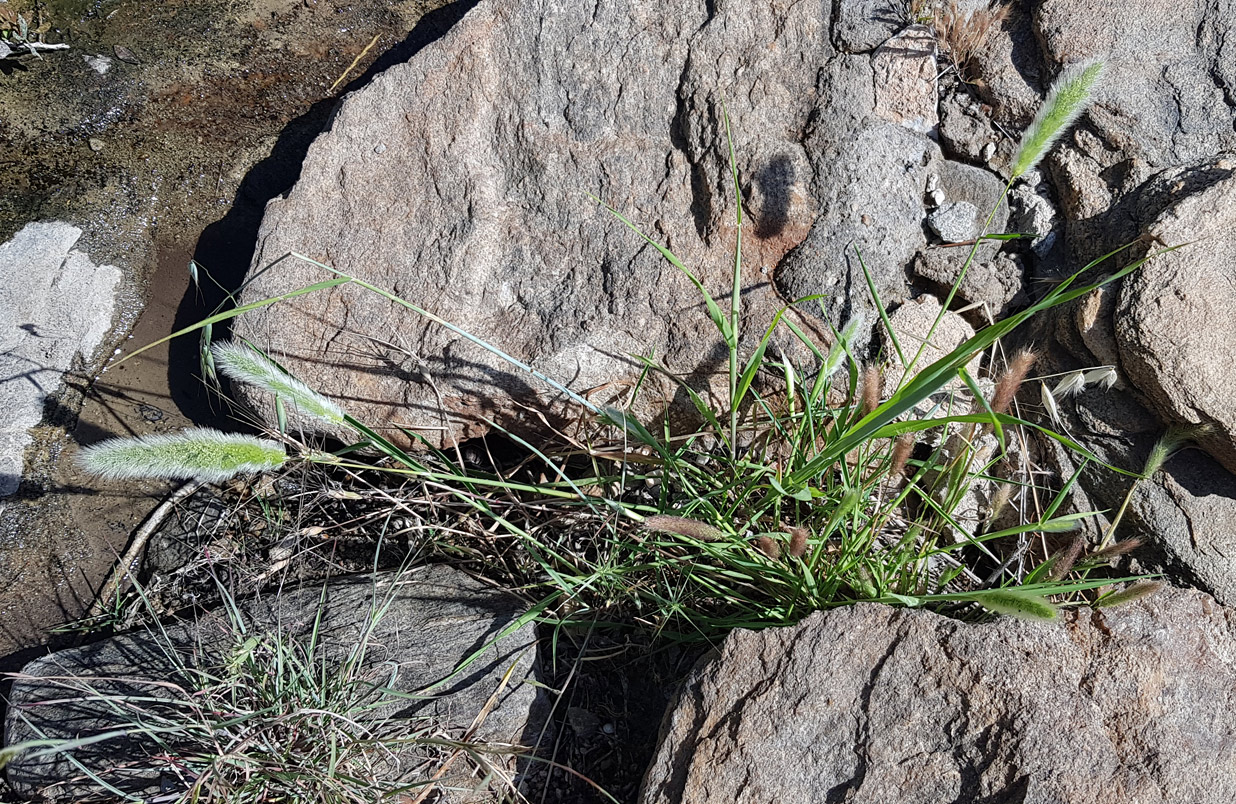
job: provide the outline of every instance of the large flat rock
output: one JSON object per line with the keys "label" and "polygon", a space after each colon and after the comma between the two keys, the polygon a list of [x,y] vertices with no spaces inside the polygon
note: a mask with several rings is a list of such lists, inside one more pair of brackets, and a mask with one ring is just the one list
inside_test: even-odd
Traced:
{"label": "large flat rock", "polygon": [[0,497],[16,492],[23,472],[23,452],[32,440],[27,431],[42,419],[47,397],[59,390],[63,376],[80,359],[90,360],[112,326],[116,292],[121,279],[121,269],[111,265],[96,266],[86,253],[73,249],[83,230],[64,222],[27,223],[11,240],[0,245],[0,267],[5,275],[0,287],[0,408],[5,411],[0,429]]}
{"label": "large flat rock", "polygon": [[1063,623],[1031,624],[1009,619],[974,626],[929,613],[866,604],[814,615],[793,628],[732,632],[713,659],[697,667],[663,726],[662,741],[639,800],[645,804],[795,801],[920,804],[950,801],[1087,802],[1091,804],[1231,802],[1236,796],[1236,615],[1199,592],[1170,591],[1122,608],[1068,615]]}
{"label": "large flat rock", "polygon": [[[683,275],[586,196],[595,193],[670,247],[716,297],[728,296],[735,236],[735,204],[721,112],[727,101],[747,219],[742,280],[744,349],[750,349],[779,309],[808,294],[825,294],[791,315],[826,346],[830,331],[859,313],[876,320],[855,249],[862,252],[886,305],[905,298],[905,267],[923,242],[923,182],[939,148],[923,131],[934,122],[933,46],[920,30],[897,53],[840,54],[829,39],[833,13],[828,3],[595,0],[565,4],[543,0],[485,0],[470,11],[447,35],[344,101],[331,126],[311,147],[295,189],[267,207],[244,301],[252,301],[324,279],[321,269],[278,258],[294,250],[392,290],[601,403],[627,403],[642,368],[633,354],[651,355],[705,390],[724,374],[725,353],[697,292]],[[357,287],[340,287],[245,315],[235,331],[273,352],[288,368],[372,424],[399,424],[446,443],[486,431],[491,419],[519,429],[530,405],[554,418],[553,390],[469,341]],[[656,416],[677,390],[654,379],[646,382],[636,413]],[[270,401],[254,395],[249,400],[267,413]]]}

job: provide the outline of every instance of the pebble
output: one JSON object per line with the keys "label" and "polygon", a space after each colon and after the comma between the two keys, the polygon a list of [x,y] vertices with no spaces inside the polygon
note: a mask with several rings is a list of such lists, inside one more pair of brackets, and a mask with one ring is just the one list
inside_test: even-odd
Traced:
{"label": "pebble", "polygon": [[980,149],[980,158],[985,162],[989,162],[995,154],[996,148],[996,144],[993,142],[988,142]]}
{"label": "pebble", "polygon": [[96,153],[102,151],[105,146],[104,142],[97,138],[90,138],[88,141],[89,148]]}
{"label": "pebble", "polygon": [[109,71],[113,64],[113,60],[109,57],[104,55],[98,55],[94,56],[88,55],[83,55],[84,60],[88,66],[99,74],[104,75]]}

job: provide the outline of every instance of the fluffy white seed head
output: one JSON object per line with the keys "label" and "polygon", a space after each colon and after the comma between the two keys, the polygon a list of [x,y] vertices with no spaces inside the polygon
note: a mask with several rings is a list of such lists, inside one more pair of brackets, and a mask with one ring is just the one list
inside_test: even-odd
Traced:
{"label": "fluffy white seed head", "polygon": [[342,409],[335,403],[284,371],[266,356],[239,342],[221,342],[213,345],[212,349],[219,371],[229,378],[261,388],[295,405],[301,413],[329,424],[338,425],[345,424],[345,415]]}
{"label": "fluffy white seed head", "polygon": [[1077,370],[1066,374],[1055,387],[1053,390],[1053,396],[1060,398],[1075,395],[1081,392],[1084,388],[1086,383],[1084,371]]}
{"label": "fluffy white seed head", "polygon": [[139,478],[196,479],[208,482],[222,482],[240,474],[268,471],[282,466],[287,458],[283,445],[277,442],[252,436],[226,433],[208,428],[186,430],[176,434],[149,435],[131,438],[113,438],[85,448],[79,453],[78,462],[87,472],[109,479]]}
{"label": "fluffy white seed head", "polygon": [[1118,373],[1114,366],[1104,366],[1087,371],[1084,376],[1084,381],[1086,385],[1097,384],[1105,389],[1109,389],[1114,385],[1118,378]]}

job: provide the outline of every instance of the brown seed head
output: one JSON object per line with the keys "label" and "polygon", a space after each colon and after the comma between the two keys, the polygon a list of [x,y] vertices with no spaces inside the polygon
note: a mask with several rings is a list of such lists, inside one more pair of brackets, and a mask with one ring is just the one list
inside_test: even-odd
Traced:
{"label": "brown seed head", "polygon": [[1133,538],[1116,542],[1105,548],[1091,554],[1088,558],[1093,560],[1104,561],[1108,561],[1133,551],[1140,547],[1143,543],[1141,539]]}
{"label": "brown seed head", "polygon": [[788,527],[787,530],[791,537],[789,548],[789,556],[796,558],[801,558],[807,553],[809,533],[805,528],[799,527]]}
{"label": "brown seed head", "polygon": [[991,400],[991,409],[997,413],[1006,413],[1031,368],[1039,356],[1038,352],[1027,349],[1020,349],[1011,359],[996,385]]}
{"label": "brown seed head", "polygon": [[1082,551],[1084,540],[1079,537],[1075,537],[1068,546],[1057,552],[1052,558],[1052,564],[1047,576],[1049,581],[1058,581],[1065,577],[1075,564]]}
{"label": "brown seed head", "polygon": [[672,534],[703,541],[718,541],[724,539],[724,534],[715,527],[699,521],[677,516],[658,514],[646,518],[643,524],[645,528],[651,531]]}
{"label": "brown seed head", "polygon": [[865,368],[862,380],[860,415],[865,417],[879,406],[882,387],[881,373],[879,367],[875,365],[869,365]]}
{"label": "brown seed head", "polygon": [[899,481],[904,472],[915,443],[915,436],[909,432],[898,437],[894,443],[890,459],[889,478],[895,482]]}
{"label": "brown seed head", "polygon": [[1132,602],[1149,596],[1160,590],[1165,585],[1159,581],[1140,581],[1132,584],[1121,590],[1108,595],[1102,598],[1099,604],[1103,607],[1109,607]]}
{"label": "brown seed head", "polygon": [[756,543],[757,548],[765,555],[769,558],[775,560],[779,558],[781,553],[780,544],[769,536],[760,536]]}

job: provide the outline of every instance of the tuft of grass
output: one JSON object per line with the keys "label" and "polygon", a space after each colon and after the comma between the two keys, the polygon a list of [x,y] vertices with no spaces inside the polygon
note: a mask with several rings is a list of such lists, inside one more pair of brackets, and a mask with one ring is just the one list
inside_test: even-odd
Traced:
{"label": "tuft of grass", "polygon": [[[1023,616],[1044,615],[1036,599],[1081,602],[1085,593],[1106,583],[1059,570],[1066,562],[1030,550],[1037,535],[1075,529],[1082,515],[1059,515],[1076,476],[1054,491],[1011,476],[1007,467],[1027,461],[1020,446],[1031,431],[1080,453],[1084,463],[1097,460],[1066,435],[1008,413],[1035,356],[1019,352],[1004,366],[989,366],[995,387],[986,391],[965,367],[1031,317],[1127,275],[1153,254],[1131,262],[1096,284],[1076,288],[1076,279],[1114,255],[1097,260],[1012,317],[989,326],[930,365],[917,365],[924,348],[908,358],[894,336],[892,346],[901,370],[882,374],[880,364],[853,352],[863,321],[825,322],[832,342],[820,343],[785,314],[792,308],[811,316],[818,296],[796,300],[755,332],[742,332],[741,240],[736,244],[725,310],[694,271],[615,209],[604,207],[692,282],[728,352],[727,396],[715,410],[695,387],[648,357],[639,357],[647,374],[659,373],[679,385],[698,413],[699,429],[676,433],[667,422],[641,422],[632,414],[642,381],[624,408],[599,409],[575,391],[391,292],[299,254],[286,255],[318,267],[334,278],[244,307],[250,309],[318,289],[351,283],[463,336],[577,402],[586,414],[580,427],[555,445],[534,445],[505,432],[528,456],[516,470],[479,471],[451,451],[424,447],[414,455],[341,411],[328,411],[323,420],[348,425],[361,441],[331,454],[304,448],[302,455],[356,477],[372,473],[432,488],[433,508],[445,517],[438,551],[470,560],[545,601],[545,617],[561,624],[599,620],[643,627],[681,639],[712,639],[729,628],[791,624],[813,611],[867,599],[908,606],[978,603],[994,612],[1009,605],[997,592],[1013,590]],[[324,410],[326,403],[254,350],[234,344],[213,351],[219,371],[266,388],[301,407]],[[742,202],[728,117],[723,111],[735,196],[736,230],[741,238]],[[1068,74],[1050,104],[1076,106],[1077,88]],[[1027,139],[1035,143],[1067,118],[1057,107]],[[939,324],[976,253],[980,236],[935,323]],[[1076,375],[1083,383],[1107,381],[1094,370]],[[382,455],[377,463],[357,457],[365,447]],[[896,388],[881,387],[881,376],[900,376]],[[886,310],[867,274],[874,307]],[[219,322],[232,314],[220,312],[197,327]],[[996,500],[984,516],[979,498]]]}
{"label": "tuft of grass", "polygon": [[206,428],[198,428],[175,434],[150,435],[131,438],[113,438],[85,448],[79,454],[78,462],[85,471],[110,479],[154,478],[161,479],[194,479],[206,482],[221,482],[241,474],[265,472],[281,467],[288,457],[282,444],[268,439],[228,433]]}
{"label": "tuft of grass", "polygon": [[950,0],[947,4],[940,2],[928,11],[925,7],[927,0],[912,0],[910,13],[915,19],[928,21],[936,33],[938,45],[964,80],[973,78],[973,60],[985,45],[992,32],[999,29],[1010,13],[1010,6],[996,0],[967,12],[960,8],[957,0]]}
{"label": "tuft of grass", "polygon": [[[226,621],[212,624],[211,642],[187,646],[160,625],[150,631],[158,675],[150,679],[69,675],[29,679],[59,688],[62,698],[87,701],[104,714],[89,730],[68,741],[41,738],[0,751],[0,766],[27,751],[29,761],[56,754],[65,757],[81,774],[73,783],[96,790],[87,800],[126,801],[152,800],[172,804],[263,804],[267,802],[357,804],[429,800],[450,764],[469,765],[474,772],[450,776],[455,785],[463,775],[480,789],[495,784],[515,796],[513,784],[495,762],[497,755],[517,753],[517,747],[481,745],[467,741],[488,713],[481,712],[468,732],[451,732],[424,715],[402,716],[397,713],[423,697],[395,691],[400,668],[394,663],[369,659],[377,626],[388,608],[389,598],[375,597],[356,643],[340,653],[326,648],[321,615],[324,593],[308,634],[300,636],[249,621],[229,591],[219,582]],[[126,756],[113,766],[78,759],[76,753],[90,745],[93,757],[108,756],[106,743],[124,747]],[[132,784],[159,779],[158,798],[135,797]],[[224,636],[213,634],[222,625]]]}

